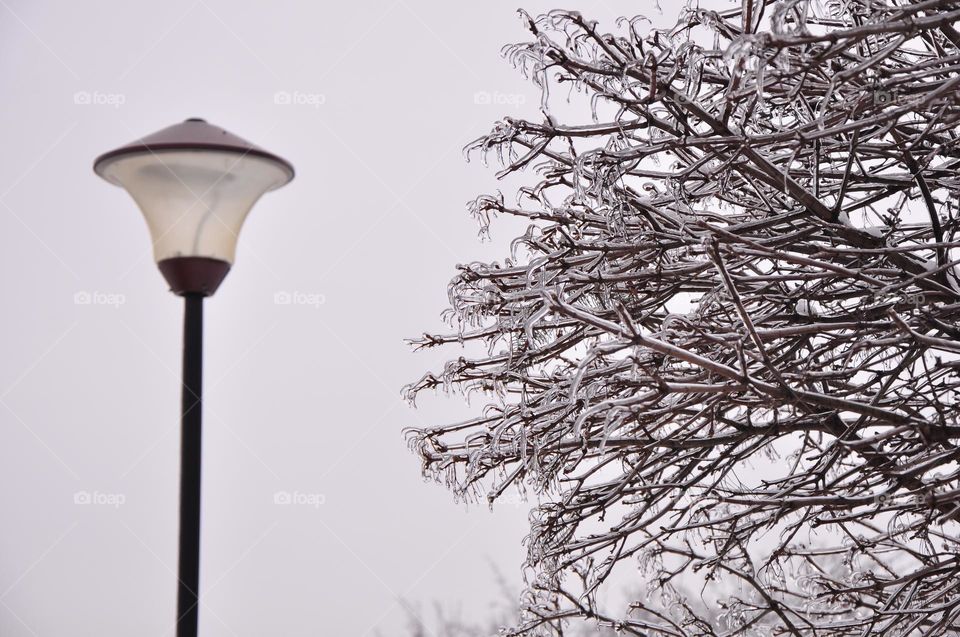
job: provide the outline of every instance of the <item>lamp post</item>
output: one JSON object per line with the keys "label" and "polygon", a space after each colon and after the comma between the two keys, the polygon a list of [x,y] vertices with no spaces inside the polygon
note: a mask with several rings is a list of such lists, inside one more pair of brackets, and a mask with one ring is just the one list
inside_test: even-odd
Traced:
{"label": "lamp post", "polygon": [[172,292],[185,298],[181,416],[181,469],[179,535],[177,637],[197,637],[198,615],[202,430],[201,426],[203,298],[215,292],[233,264],[239,231],[253,204],[266,192],[281,187],[295,177],[291,163],[201,119],[192,118],[102,155],[94,161],[94,170],[100,177],[127,190],[143,213],[151,235],[155,260]]}

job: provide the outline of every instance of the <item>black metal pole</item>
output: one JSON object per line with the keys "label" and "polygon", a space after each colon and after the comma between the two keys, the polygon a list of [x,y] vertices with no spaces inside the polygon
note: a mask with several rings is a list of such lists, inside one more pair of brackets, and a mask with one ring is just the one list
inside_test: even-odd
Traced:
{"label": "black metal pole", "polygon": [[178,605],[177,637],[198,637],[198,609],[199,575],[201,495],[201,465],[202,433],[201,426],[203,295],[186,293],[184,319],[181,442],[180,526],[179,534]]}

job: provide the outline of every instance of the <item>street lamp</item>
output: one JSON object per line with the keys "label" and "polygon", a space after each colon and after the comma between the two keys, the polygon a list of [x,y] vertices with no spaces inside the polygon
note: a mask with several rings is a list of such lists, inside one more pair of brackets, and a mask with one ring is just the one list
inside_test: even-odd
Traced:
{"label": "street lamp", "polygon": [[192,118],[97,157],[93,170],[104,179],[125,189],[140,207],[150,231],[155,259],[172,292],[185,299],[181,420],[181,467],[177,637],[197,636],[200,538],[202,346],[203,298],[214,294],[233,264],[239,231],[252,206],[265,193],[291,182],[295,174],[291,163],[203,120]]}

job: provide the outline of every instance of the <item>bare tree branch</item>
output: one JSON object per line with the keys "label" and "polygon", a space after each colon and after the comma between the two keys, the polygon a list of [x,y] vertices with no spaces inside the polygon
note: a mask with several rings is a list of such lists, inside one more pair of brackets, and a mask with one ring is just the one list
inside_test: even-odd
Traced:
{"label": "bare tree branch", "polygon": [[[524,15],[533,40],[505,48],[505,56],[544,90],[543,122],[506,118],[468,148],[501,161],[503,174],[535,170],[538,177],[511,207],[501,196],[481,196],[468,206],[485,233],[494,215],[511,215],[531,222],[503,262],[464,264],[449,286],[451,334],[424,335],[415,346],[484,345],[406,388],[409,399],[427,389],[456,389],[489,397],[482,416],[466,422],[406,432],[426,471],[465,497],[497,498],[513,486],[542,495],[528,536],[528,590],[513,634],[561,634],[572,617],[635,635],[943,635],[960,633],[960,424],[956,419],[960,378],[960,296],[957,207],[960,163],[960,2],[941,0],[742,0],[738,8],[720,12],[687,7],[673,28],[641,33],[642,18],[623,19],[614,35],[575,12],[555,11],[536,18]],[[623,612],[610,612],[597,591],[619,571],[642,570],[646,590]],[[593,122],[560,123],[556,107],[566,89],[592,106]]]}

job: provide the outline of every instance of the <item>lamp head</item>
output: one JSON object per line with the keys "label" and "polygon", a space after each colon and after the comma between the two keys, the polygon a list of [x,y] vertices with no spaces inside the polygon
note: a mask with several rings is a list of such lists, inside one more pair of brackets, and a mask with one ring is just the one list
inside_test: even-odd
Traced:
{"label": "lamp head", "polygon": [[104,154],[94,161],[94,170],[102,178],[127,190],[142,211],[150,231],[155,261],[175,294],[212,295],[226,276],[234,260],[239,231],[252,206],[266,192],[281,187],[293,179],[295,170],[288,161],[201,119],[192,118]]}

